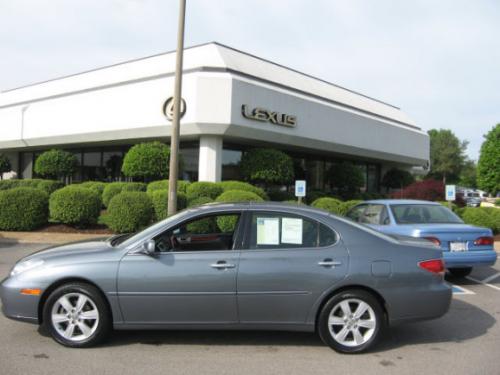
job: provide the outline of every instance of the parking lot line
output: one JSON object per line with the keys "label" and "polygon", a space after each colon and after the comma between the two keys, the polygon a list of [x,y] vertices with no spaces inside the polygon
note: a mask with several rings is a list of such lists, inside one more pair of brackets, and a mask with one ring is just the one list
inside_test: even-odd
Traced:
{"label": "parking lot line", "polygon": [[452,284],[452,290],[453,294],[468,295],[473,295],[476,293],[472,291],[465,288],[464,287]]}
{"label": "parking lot line", "polygon": [[472,281],[477,283],[482,284],[496,290],[500,291],[500,287],[487,283],[487,282],[476,279],[470,276],[466,276],[466,278]]}
{"label": "parking lot line", "polygon": [[482,282],[487,283],[488,283],[494,279],[497,279],[495,278],[500,277],[500,272],[499,272],[495,274],[490,276],[483,280],[482,281]]}

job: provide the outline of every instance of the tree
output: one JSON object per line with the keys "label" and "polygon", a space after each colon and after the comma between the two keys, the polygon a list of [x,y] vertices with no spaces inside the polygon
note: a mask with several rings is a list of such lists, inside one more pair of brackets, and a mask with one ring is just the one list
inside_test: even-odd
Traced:
{"label": "tree", "polygon": [[415,181],[415,179],[411,173],[407,171],[396,168],[392,168],[387,171],[382,180],[382,185],[388,188],[401,188],[405,187],[409,185]]}
{"label": "tree", "polygon": [[121,170],[125,176],[135,178],[142,179],[147,181],[160,179],[168,177],[169,171],[170,148],[162,143],[155,141],[156,142],[141,143],[134,146],[128,151],[124,158]]}
{"label": "tree", "polygon": [[467,159],[464,163],[464,164],[461,171],[460,176],[459,184],[464,187],[472,188],[476,188],[477,186],[477,181],[476,183],[477,175],[477,168],[476,164],[473,160]]}
{"label": "tree", "polygon": [[485,140],[481,146],[477,172],[477,183],[480,189],[484,190],[494,195],[500,190],[500,123],[495,126],[484,136]]}
{"label": "tree", "polygon": [[294,177],[294,167],[292,158],[285,153],[281,151],[273,149],[265,149],[253,149],[243,154],[240,163],[241,172],[245,180],[256,183],[273,184],[285,184],[291,182]]}
{"label": "tree", "polygon": [[3,179],[3,173],[11,172],[12,168],[9,158],[4,154],[0,153],[0,180]]}
{"label": "tree", "polygon": [[364,185],[364,178],[363,173],[361,169],[355,165],[349,162],[343,162],[336,164],[334,164],[330,170],[330,174],[332,183],[339,191],[340,196],[346,199],[351,198],[357,193],[359,193],[359,189]]}
{"label": "tree", "polygon": [[430,138],[430,168],[429,175],[436,178],[442,179],[444,185],[447,179],[457,179],[460,173],[466,158],[465,153],[468,142],[466,141],[460,141],[452,131],[447,129],[432,129],[428,131]]}
{"label": "tree", "polygon": [[34,171],[39,175],[46,178],[58,178],[71,176],[75,171],[78,165],[78,161],[75,155],[69,152],[57,149],[52,149],[44,152],[35,160]]}

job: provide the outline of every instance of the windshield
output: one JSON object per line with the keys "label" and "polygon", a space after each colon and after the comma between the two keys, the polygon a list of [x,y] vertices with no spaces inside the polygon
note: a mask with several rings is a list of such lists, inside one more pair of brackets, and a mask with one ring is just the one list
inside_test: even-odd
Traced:
{"label": "windshield", "polygon": [[184,210],[180,212],[167,218],[159,222],[155,223],[143,230],[134,234],[133,234],[122,243],[123,246],[126,247],[143,238],[148,237],[153,234],[169,225],[171,223],[186,215],[191,211],[187,210]]}
{"label": "windshield", "polygon": [[464,222],[449,209],[441,205],[411,204],[400,204],[396,205],[390,205],[391,210],[395,219],[398,224],[429,224],[440,223],[461,224]]}

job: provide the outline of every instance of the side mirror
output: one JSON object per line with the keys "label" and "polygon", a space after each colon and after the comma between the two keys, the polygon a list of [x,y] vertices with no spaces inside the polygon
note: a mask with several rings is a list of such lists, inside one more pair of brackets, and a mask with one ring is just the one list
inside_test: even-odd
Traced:
{"label": "side mirror", "polygon": [[156,245],[155,240],[152,240],[152,239],[143,243],[143,248],[142,253],[143,253],[147,255],[152,255],[155,253],[156,249]]}

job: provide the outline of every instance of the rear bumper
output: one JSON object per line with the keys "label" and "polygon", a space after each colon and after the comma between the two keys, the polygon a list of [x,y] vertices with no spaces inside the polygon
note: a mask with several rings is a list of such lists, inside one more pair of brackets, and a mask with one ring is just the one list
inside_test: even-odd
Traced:
{"label": "rear bumper", "polygon": [[17,285],[15,281],[12,279],[7,278],[2,281],[0,285],[0,298],[2,305],[2,312],[7,318],[27,322],[38,324],[38,306],[40,298],[39,296],[25,295],[20,294],[21,287]]}
{"label": "rear bumper", "polygon": [[446,268],[474,267],[475,266],[490,266],[494,265],[497,259],[497,253],[493,250],[484,250],[478,251],[472,250],[470,251],[459,252],[455,252],[443,251],[443,257]]}

